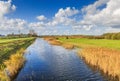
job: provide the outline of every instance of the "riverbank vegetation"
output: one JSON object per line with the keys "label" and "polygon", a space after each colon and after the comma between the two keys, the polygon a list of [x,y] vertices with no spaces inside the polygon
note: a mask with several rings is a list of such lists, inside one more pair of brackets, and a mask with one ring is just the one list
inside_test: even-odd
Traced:
{"label": "riverbank vegetation", "polygon": [[49,38],[44,38],[44,40],[48,41],[50,44],[55,45],[62,46],[67,49],[73,49],[74,47],[74,45],[72,44],[66,43],[60,42],[62,41],[55,39],[57,38],[51,37],[47,37]]}
{"label": "riverbank vegetation", "polygon": [[81,56],[80,57],[84,58],[85,62],[86,62],[90,65],[94,66],[97,70],[101,71],[102,74],[106,77],[107,77],[108,81],[120,81],[120,72],[119,68],[120,64],[119,58],[120,60],[120,42],[119,40],[115,40],[101,39],[95,39],[79,38],[73,38],[69,39],[63,38],[59,38],[60,41],[65,43],[69,43],[74,45],[79,48],[82,48],[82,50],[81,50],[77,53]]}
{"label": "riverbank vegetation", "polygon": [[25,59],[23,55],[26,47],[27,47],[36,39],[32,37],[28,38],[23,38],[11,39],[1,38],[0,41],[0,81],[11,81],[16,76],[20,69],[23,65],[25,61]]}
{"label": "riverbank vegetation", "polygon": [[25,59],[23,55],[24,54],[24,50],[26,49],[22,49],[16,52],[16,53],[11,55],[9,59],[4,61],[4,62],[1,66],[2,68],[0,70],[0,81],[11,81],[15,78],[16,74],[17,74],[24,64],[25,63]]}
{"label": "riverbank vegetation", "polygon": [[21,49],[19,48],[24,47],[25,48],[33,42],[35,38],[19,38],[15,39],[0,39],[0,65],[4,60],[8,59],[11,54],[16,52],[16,50]]}
{"label": "riverbank vegetation", "polygon": [[78,52],[78,55],[79,53],[80,57],[83,57],[88,64],[94,66],[94,69],[96,69],[100,71],[101,71],[102,75],[103,73],[106,78],[107,76],[108,81],[120,81],[120,68],[119,70],[120,63],[119,58],[120,60],[120,51],[110,49],[104,48],[89,47],[87,48],[81,49],[83,50]]}

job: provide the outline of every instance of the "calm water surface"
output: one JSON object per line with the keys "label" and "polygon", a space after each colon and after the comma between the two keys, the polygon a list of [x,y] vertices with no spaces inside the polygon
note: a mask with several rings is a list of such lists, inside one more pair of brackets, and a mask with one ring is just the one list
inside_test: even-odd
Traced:
{"label": "calm water surface", "polygon": [[39,38],[30,46],[29,46],[25,55],[26,60],[27,60],[25,65],[18,75],[15,81],[105,81],[102,76],[101,76],[99,72],[95,72],[90,69],[83,61],[83,60],[78,57],[75,50],[69,50],[62,48],[64,47],[58,46],[54,46],[49,44],[45,41],[43,39],[39,39]]}

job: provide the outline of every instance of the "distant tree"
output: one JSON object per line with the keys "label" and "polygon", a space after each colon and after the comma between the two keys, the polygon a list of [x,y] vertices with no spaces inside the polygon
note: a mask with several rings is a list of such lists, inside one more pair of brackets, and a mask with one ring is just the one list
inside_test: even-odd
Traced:
{"label": "distant tree", "polygon": [[120,39],[120,33],[117,34],[117,39]]}
{"label": "distant tree", "polygon": [[30,36],[37,37],[37,35],[35,31],[33,30],[29,30],[29,34],[28,35]]}

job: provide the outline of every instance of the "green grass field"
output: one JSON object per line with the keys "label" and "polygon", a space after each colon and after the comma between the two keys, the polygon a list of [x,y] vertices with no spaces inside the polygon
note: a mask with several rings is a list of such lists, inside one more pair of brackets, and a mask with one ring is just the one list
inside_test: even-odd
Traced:
{"label": "green grass field", "polygon": [[21,40],[25,40],[29,39],[27,40],[32,39],[32,37],[30,38],[19,38],[7,39],[2,39],[1,37],[0,42],[1,43],[5,43],[17,41]]}
{"label": "green grass field", "polygon": [[0,62],[1,64],[4,60],[8,59],[11,54],[15,52],[22,47],[23,48],[27,47],[30,43],[31,45],[31,42],[35,39],[33,38],[17,38],[13,39],[0,39]]}
{"label": "green grass field", "polygon": [[60,41],[67,43],[71,43],[79,47],[93,46],[100,47],[110,48],[120,50],[120,40],[114,40],[100,39],[94,39],[80,38],[69,39],[63,38],[59,38]]}

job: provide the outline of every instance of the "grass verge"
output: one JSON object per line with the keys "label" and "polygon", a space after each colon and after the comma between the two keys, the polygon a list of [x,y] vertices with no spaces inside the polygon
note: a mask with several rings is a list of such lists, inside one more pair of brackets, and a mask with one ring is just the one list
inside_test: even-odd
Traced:
{"label": "grass verge", "polygon": [[[1,70],[0,70],[0,81],[12,81],[15,78],[16,75],[19,71],[21,69],[25,62],[25,59],[23,54],[24,54],[24,49],[22,49],[18,51],[16,53],[10,56],[10,59],[5,61],[4,64],[1,67],[3,67],[3,68],[1,68]],[[3,66],[4,66],[4,67]]]}

